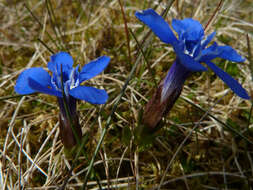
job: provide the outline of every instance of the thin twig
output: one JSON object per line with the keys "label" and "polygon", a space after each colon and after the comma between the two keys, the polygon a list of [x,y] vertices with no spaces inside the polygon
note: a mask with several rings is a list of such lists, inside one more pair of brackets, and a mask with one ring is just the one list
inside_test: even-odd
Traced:
{"label": "thin twig", "polygon": [[223,2],[223,0],[220,0],[220,1],[215,10],[213,13],[213,14],[208,21],[205,27],[204,26],[204,30],[205,32],[207,28],[214,18],[217,13],[221,7]]}
{"label": "thin twig", "polygon": [[55,53],[51,48],[50,49],[48,45],[39,38],[37,40],[49,51],[53,54],[55,54]]}
{"label": "thin twig", "polygon": [[128,56],[128,60],[130,67],[131,65],[131,56],[130,43],[130,39],[128,30],[129,30],[128,28],[126,16],[122,5],[121,0],[118,0],[121,10],[123,17],[124,23],[124,27],[126,35],[127,41]]}

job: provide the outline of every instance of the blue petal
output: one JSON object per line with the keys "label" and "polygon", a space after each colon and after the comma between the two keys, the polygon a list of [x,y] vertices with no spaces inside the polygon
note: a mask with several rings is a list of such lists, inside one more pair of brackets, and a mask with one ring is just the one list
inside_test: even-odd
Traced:
{"label": "blue petal", "polygon": [[97,59],[92,61],[84,66],[81,71],[80,74],[80,79],[79,77],[80,83],[93,77],[97,75],[103,71],[107,66],[109,63],[110,59],[111,58],[106,56],[102,56]]}
{"label": "blue petal", "polygon": [[35,80],[31,78],[28,78],[28,83],[31,88],[38,92],[44,93],[50,95],[56,96],[58,97],[62,97],[62,93],[61,92],[56,90],[51,87],[53,86],[45,86],[43,83],[43,85]]}
{"label": "blue petal", "polygon": [[202,50],[201,41],[197,41],[199,42],[194,46],[193,58],[197,57],[200,53]]}
{"label": "blue petal", "polygon": [[242,62],[246,60],[236,52],[232,47],[228,46],[219,46],[217,47],[219,52],[220,52],[219,57],[220,57],[227,60],[235,62]]}
{"label": "blue petal", "polygon": [[190,18],[185,18],[187,19],[179,20],[173,19],[172,21],[172,25],[173,29],[177,32],[179,36],[181,36],[183,35],[187,41],[196,41],[201,40],[204,35],[204,31],[202,25],[197,21]]}
{"label": "blue petal", "polygon": [[53,72],[57,71],[59,75],[61,70],[61,66],[63,71],[63,72],[67,72],[67,73],[72,69],[73,65],[73,61],[72,56],[65,52],[59,52],[59,53],[52,55],[51,58],[50,62],[48,62],[48,67],[51,72]]}
{"label": "blue petal", "polygon": [[28,79],[31,78],[36,81],[42,85],[46,86],[50,86],[51,82],[51,77],[48,73],[47,71],[40,67],[34,67],[36,68],[32,68],[24,70],[19,76],[16,83],[15,87],[15,91],[19,94],[23,94],[23,95],[32,93],[37,92],[35,89],[31,88],[29,84]]}
{"label": "blue petal", "polygon": [[212,45],[207,48],[203,50],[202,51],[198,58],[195,59],[197,59],[201,62],[204,62],[209,61],[213,59],[218,57],[219,53],[216,49],[217,49],[218,46],[216,42],[215,41]]}
{"label": "blue petal", "polygon": [[93,87],[81,86],[77,86],[79,87],[74,88],[69,91],[70,95],[74,97],[75,98],[83,100],[88,102],[92,104],[103,104],[107,102],[108,96],[105,90],[98,89]]}
{"label": "blue petal", "polygon": [[232,47],[228,46],[218,46],[216,42],[210,46],[202,51],[202,54],[200,60],[202,62],[211,61],[213,59],[218,57],[229,60],[229,61],[238,62],[243,62],[245,59],[236,52]]}
{"label": "blue petal", "polygon": [[168,23],[159,15],[152,9],[148,9],[141,12],[136,12],[135,15],[138,19],[148,26],[160,39],[162,41],[166,43],[172,44],[175,42],[177,42],[177,39],[171,29]]}
{"label": "blue petal", "polygon": [[193,72],[202,71],[206,71],[207,69],[202,65],[198,62],[197,62],[190,56],[186,54],[184,54],[182,50],[181,51],[179,47],[177,44],[173,46],[177,56],[178,56],[179,59],[181,64],[186,68]]}
{"label": "blue petal", "polygon": [[207,37],[203,42],[201,46],[202,46],[202,49],[206,49],[204,48],[211,42],[214,37],[216,33],[217,32],[212,32],[211,34],[207,36]]}
{"label": "blue petal", "polygon": [[240,97],[246,99],[250,99],[250,98],[247,93],[245,89],[234,79],[228,74],[218,67],[213,63],[209,61],[205,63],[220,77],[218,78],[220,78],[229,86],[232,91]]}

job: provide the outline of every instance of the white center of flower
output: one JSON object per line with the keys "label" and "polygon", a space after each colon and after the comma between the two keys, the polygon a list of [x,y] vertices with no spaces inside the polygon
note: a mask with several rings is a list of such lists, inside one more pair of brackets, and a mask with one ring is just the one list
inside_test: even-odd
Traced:
{"label": "white center of flower", "polygon": [[79,79],[75,80],[77,81],[71,80],[70,89],[77,88],[75,87],[79,86]]}
{"label": "white center of flower", "polygon": [[75,75],[79,74],[75,72],[77,71],[73,68],[70,75],[70,90],[77,87],[77,85],[78,87],[80,82],[79,81],[79,77]]}

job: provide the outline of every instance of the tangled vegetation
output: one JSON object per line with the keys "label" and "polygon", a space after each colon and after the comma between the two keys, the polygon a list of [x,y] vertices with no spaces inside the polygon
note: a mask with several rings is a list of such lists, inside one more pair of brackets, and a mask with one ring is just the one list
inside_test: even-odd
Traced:
{"label": "tangled vegetation", "polygon": [[[67,1],[37,0],[30,1],[3,0],[0,3],[0,154],[0,188],[5,189],[164,189],[253,189],[253,133],[252,100],[244,100],[235,94],[211,71],[195,73],[186,81],[181,95],[168,114],[161,121],[161,129],[151,134],[140,135],[138,131],[143,110],[159,83],[166,75],[176,56],[171,46],[163,43],[144,25],[135,16],[136,11],[152,8],[160,14],[169,9],[164,19],[171,24],[172,19],[194,18],[204,26],[206,35],[216,30],[215,40],[218,44],[231,46],[247,60],[241,63],[236,63],[217,58],[215,63],[239,82],[252,97],[253,71],[252,47],[253,43],[253,2],[249,0],[240,1],[234,0],[177,0],[173,1],[161,0],[121,0]],[[71,149],[65,149],[61,141],[58,116],[59,110],[56,97],[43,94],[19,95],[13,91],[17,78],[23,70],[33,67],[42,67],[46,70],[51,55],[61,51],[67,52],[74,58],[74,66],[80,65],[80,67],[101,56],[106,55],[110,57],[110,62],[103,72],[82,84],[106,90],[109,96],[106,105],[93,105],[83,101],[77,101],[77,109],[83,137],[77,146]]]}

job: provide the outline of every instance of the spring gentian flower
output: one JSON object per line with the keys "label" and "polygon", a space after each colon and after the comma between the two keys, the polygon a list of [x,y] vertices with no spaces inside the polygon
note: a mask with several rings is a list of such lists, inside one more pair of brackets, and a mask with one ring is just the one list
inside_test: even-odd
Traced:
{"label": "spring gentian flower", "polygon": [[181,92],[184,83],[188,76],[194,72],[199,72],[208,70],[200,63],[205,63],[213,72],[229,86],[232,91],[240,97],[246,99],[250,99],[244,88],[234,79],[228,74],[214,64],[212,60],[218,57],[235,62],[243,62],[244,60],[231,46],[220,46],[215,42],[209,46],[208,45],[212,40],[216,33],[214,32],[207,36],[204,35],[204,30],[201,24],[197,21],[191,18],[180,20],[173,19],[172,26],[175,31],[178,35],[178,37],[175,36],[168,23],[152,9],[148,9],[140,12],[136,12],[135,16],[152,30],[164,43],[172,45],[173,48],[176,54],[176,58],[164,80],[163,79],[155,93],[147,105],[144,111],[144,123],[152,128],[154,128],[159,122],[164,114],[170,110]]}
{"label": "spring gentian flower", "polygon": [[[19,76],[16,83],[15,87],[15,91],[19,94],[25,95],[34,93],[39,92],[55,96],[57,97],[58,102],[60,109],[60,131],[62,139],[64,146],[68,148],[74,146],[76,143],[75,137],[71,127],[71,122],[72,122],[75,128],[76,134],[81,138],[81,128],[79,124],[78,117],[76,110],[76,100],[78,99],[83,100],[92,104],[103,104],[108,100],[108,96],[105,90],[99,89],[92,87],[80,85],[83,82],[97,75],[105,69],[109,62],[110,58],[106,56],[99,57],[99,58],[87,64],[79,71],[79,65],[73,69],[73,59],[68,53],[64,52],[60,52],[53,55],[47,65],[51,75],[47,71],[40,67],[30,68],[23,71]],[[70,121],[67,116],[67,111],[69,112],[72,121]],[[68,111],[64,105],[65,100]]]}

